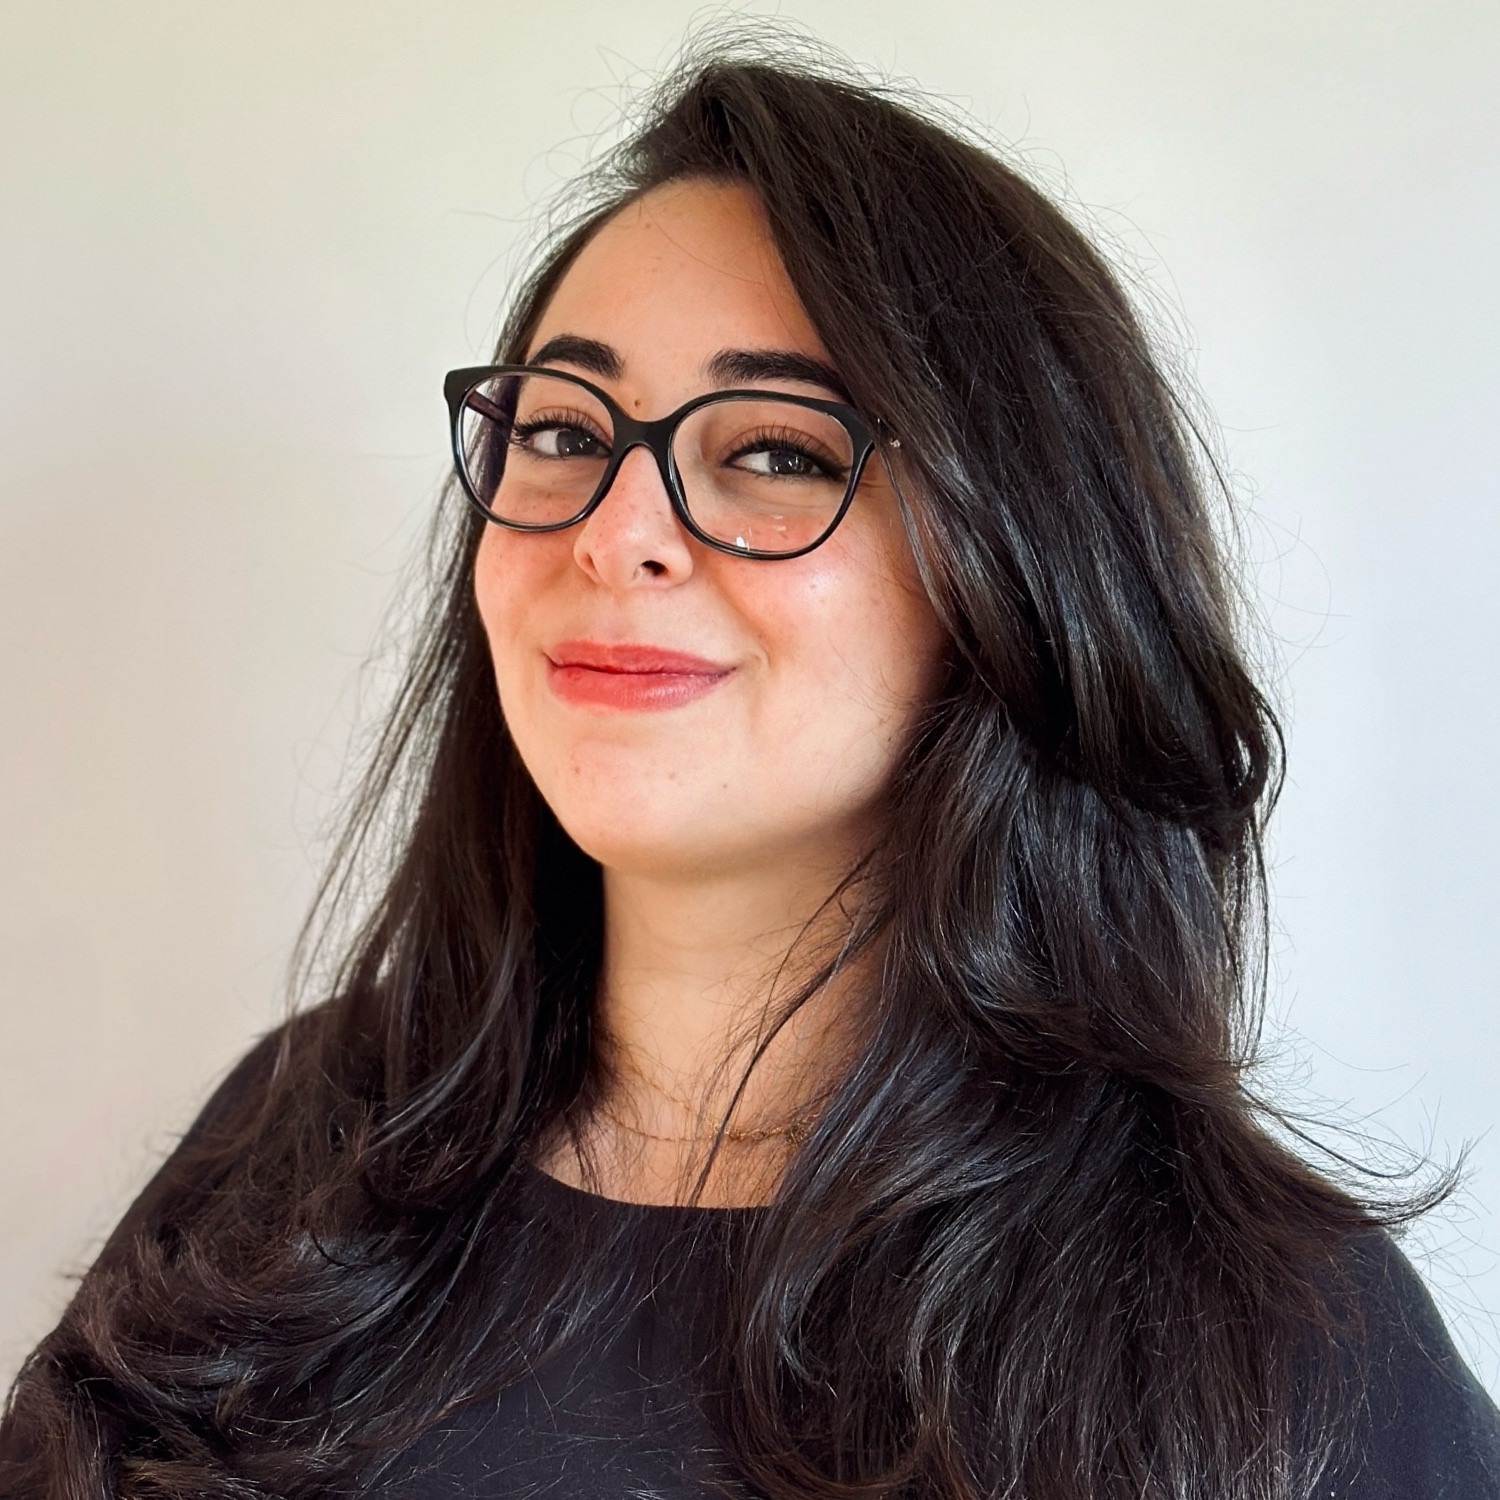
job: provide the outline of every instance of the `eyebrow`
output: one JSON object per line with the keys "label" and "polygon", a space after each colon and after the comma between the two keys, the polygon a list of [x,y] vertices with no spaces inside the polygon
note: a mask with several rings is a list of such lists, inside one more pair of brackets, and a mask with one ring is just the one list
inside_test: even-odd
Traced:
{"label": "eyebrow", "polygon": [[[724,388],[743,383],[780,380],[820,386],[847,400],[849,392],[835,370],[825,362],[797,351],[769,349],[723,349],[712,356],[704,365],[705,372],[714,383]],[[608,379],[619,379],[624,373],[624,361],[617,350],[601,341],[563,332],[547,340],[527,358],[529,364],[567,363],[577,368]]]}
{"label": "eyebrow", "polygon": [[549,339],[528,357],[528,364],[569,363],[593,374],[617,380],[623,372],[623,361],[617,351],[601,341],[570,334],[559,334]]}
{"label": "eyebrow", "polygon": [[847,400],[847,391],[835,370],[823,361],[795,351],[762,349],[726,349],[715,354],[705,365],[706,373],[718,384],[727,386],[745,382],[784,380],[821,386]]}

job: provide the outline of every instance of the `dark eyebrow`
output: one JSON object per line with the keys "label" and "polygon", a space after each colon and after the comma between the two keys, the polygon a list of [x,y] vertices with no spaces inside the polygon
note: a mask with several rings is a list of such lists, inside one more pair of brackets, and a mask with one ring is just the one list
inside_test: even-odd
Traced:
{"label": "dark eyebrow", "polygon": [[560,334],[551,338],[531,354],[526,362],[531,364],[566,363],[606,378],[619,379],[623,370],[623,361],[616,350],[601,341],[570,334]]}
{"label": "dark eyebrow", "polygon": [[836,371],[826,363],[810,356],[793,351],[766,349],[725,349],[714,355],[705,365],[706,372],[716,383],[727,386],[745,382],[774,381],[790,381],[821,386],[847,401],[848,393]]}
{"label": "dark eyebrow", "polygon": [[[720,386],[769,381],[789,381],[820,386],[847,400],[849,395],[836,371],[823,361],[795,351],[768,349],[725,349],[712,356],[704,366],[707,375]],[[600,340],[564,333],[553,336],[530,355],[527,364],[565,363],[607,379],[621,379],[625,365],[618,351]]]}

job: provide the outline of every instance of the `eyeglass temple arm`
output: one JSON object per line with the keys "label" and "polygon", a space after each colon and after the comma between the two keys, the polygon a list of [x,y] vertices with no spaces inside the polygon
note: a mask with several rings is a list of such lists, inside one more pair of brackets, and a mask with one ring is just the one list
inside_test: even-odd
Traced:
{"label": "eyeglass temple arm", "polygon": [[464,398],[463,405],[470,407],[493,420],[502,421],[506,420],[508,414],[498,405],[479,393],[471,390]]}

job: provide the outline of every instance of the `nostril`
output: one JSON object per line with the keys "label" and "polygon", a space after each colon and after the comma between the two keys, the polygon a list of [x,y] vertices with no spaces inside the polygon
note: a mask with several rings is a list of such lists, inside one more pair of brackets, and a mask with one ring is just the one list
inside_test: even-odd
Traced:
{"label": "nostril", "polygon": [[643,559],[641,565],[651,576],[656,577],[662,576],[667,570],[666,565],[656,559]]}

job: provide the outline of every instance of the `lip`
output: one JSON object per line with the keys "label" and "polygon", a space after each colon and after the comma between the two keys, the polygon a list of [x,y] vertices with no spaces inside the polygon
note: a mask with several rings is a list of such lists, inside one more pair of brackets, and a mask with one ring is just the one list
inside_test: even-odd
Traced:
{"label": "lip", "polygon": [[643,643],[571,640],[556,643],[544,651],[549,688],[562,701],[591,708],[633,711],[665,709],[680,706],[705,696],[733,673],[734,668],[697,655]]}

